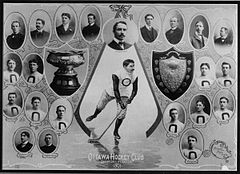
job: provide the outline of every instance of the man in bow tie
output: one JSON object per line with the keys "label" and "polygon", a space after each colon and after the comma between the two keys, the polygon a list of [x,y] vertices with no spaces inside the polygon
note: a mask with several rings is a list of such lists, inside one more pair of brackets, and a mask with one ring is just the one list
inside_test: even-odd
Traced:
{"label": "man in bow tie", "polygon": [[7,41],[8,46],[12,49],[17,49],[21,47],[24,41],[24,35],[20,32],[21,28],[20,23],[19,21],[13,21],[11,25],[11,28],[13,32],[12,34],[8,36],[6,41]]}
{"label": "man in bow tie", "polygon": [[62,19],[62,24],[56,28],[57,33],[61,40],[65,41],[69,41],[73,35],[75,30],[75,27],[70,24],[71,22],[71,15],[68,13],[62,13],[61,17]]}
{"label": "man in bow tie", "polygon": [[36,30],[32,31],[31,31],[30,35],[31,33],[31,37],[34,43],[38,46],[42,46],[46,43],[49,38],[50,33],[44,30],[45,22],[43,19],[39,18],[37,19],[36,20]]}
{"label": "man in bow tie", "polygon": [[127,49],[131,47],[131,44],[130,44],[126,42],[125,41],[126,34],[127,30],[127,23],[124,21],[119,21],[115,23],[113,27],[114,38],[113,38],[112,42],[109,43],[108,46],[116,50],[123,50]]}
{"label": "man in bow tie", "polygon": [[26,131],[23,131],[21,134],[21,143],[16,146],[17,149],[21,152],[28,152],[33,146],[33,144],[29,142],[30,137],[30,133]]}
{"label": "man in bow tie", "polygon": [[207,37],[206,37],[203,35],[204,25],[202,21],[197,21],[195,24],[195,32],[193,36],[191,38],[191,42],[194,48],[199,49],[200,49],[206,46],[207,41]]}
{"label": "man in bow tie", "polygon": [[143,38],[146,42],[152,42],[156,39],[157,35],[158,35],[157,30],[155,30],[152,26],[152,22],[154,18],[155,17],[151,14],[146,14],[145,17],[145,23],[147,24],[140,29],[141,30],[141,34]]}
{"label": "man in bow tie", "polygon": [[179,43],[182,37],[183,33],[183,31],[177,26],[179,26],[179,22],[177,16],[176,18],[175,16],[171,18],[170,21],[170,25],[171,29],[168,30],[165,34],[165,35],[167,39],[171,44],[175,44]]}
{"label": "man in bow tie", "polygon": [[218,37],[218,38],[214,40],[215,44],[219,46],[230,46],[232,43],[232,41],[229,37],[229,32],[227,27],[221,27],[220,32],[220,37]]}

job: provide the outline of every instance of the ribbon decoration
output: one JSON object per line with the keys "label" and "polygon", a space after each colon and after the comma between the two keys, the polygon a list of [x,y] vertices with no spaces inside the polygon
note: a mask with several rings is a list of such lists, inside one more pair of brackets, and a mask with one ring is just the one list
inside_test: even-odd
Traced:
{"label": "ribbon decoration", "polygon": [[131,20],[133,19],[133,15],[132,14],[128,14],[129,9],[133,6],[131,5],[111,5],[108,7],[110,7],[112,11],[117,12],[115,16],[115,18],[120,18],[122,17],[126,19],[129,17],[130,21]]}

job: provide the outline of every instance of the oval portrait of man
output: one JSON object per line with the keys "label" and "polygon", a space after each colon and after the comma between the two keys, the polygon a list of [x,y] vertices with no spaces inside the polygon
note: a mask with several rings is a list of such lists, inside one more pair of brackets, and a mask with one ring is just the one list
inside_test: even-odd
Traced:
{"label": "oval portrait of man", "polygon": [[46,11],[42,10],[39,9],[39,10],[34,11],[30,18],[29,25],[30,37],[33,44],[37,47],[42,47],[47,44],[51,36],[52,31],[51,20],[49,15]]}
{"label": "oval portrait of man", "polygon": [[97,39],[101,32],[101,28],[102,24],[101,14],[98,8],[94,6],[90,6],[86,8],[85,8],[82,13],[80,17],[80,22],[81,20],[80,26],[82,35],[84,39],[88,41],[92,41],[96,39]]}
{"label": "oval portrait of man", "polygon": [[45,129],[44,129],[39,133],[38,138],[38,147],[40,151],[41,152],[46,154],[50,154],[55,152],[57,150],[59,143],[59,139],[56,133],[53,129],[47,128]]}
{"label": "oval portrait of man", "polygon": [[210,32],[209,23],[206,17],[202,15],[197,15],[192,19],[189,30],[189,39],[191,44],[193,48],[197,49],[201,49],[207,46],[207,45],[209,41],[209,34]]}
{"label": "oval portrait of man", "polygon": [[73,115],[73,109],[71,103],[66,99],[56,99],[52,104],[50,108],[49,115],[49,120],[51,124],[54,129],[61,132],[66,131],[71,124],[72,123]]}
{"label": "oval portrait of man", "polygon": [[165,19],[164,20],[164,33],[165,37],[170,44],[174,45],[178,44],[181,40],[183,36],[184,32],[184,23],[183,16],[179,10],[173,9],[175,10],[170,10],[166,15]]}
{"label": "oval portrait of man", "polygon": [[172,102],[174,103],[170,103],[166,108],[164,112],[163,119],[164,117],[164,126],[167,132],[171,133],[172,134],[178,134],[184,130],[186,121],[186,113],[185,109],[182,104],[181,104],[177,102]]}
{"label": "oval portrait of man", "polygon": [[213,112],[216,119],[221,122],[230,120],[233,116],[235,111],[235,102],[233,93],[226,89],[222,89],[224,90],[221,90],[215,95],[213,105]]}
{"label": "oval portrait of man", "polygon": [[20,153],[26,153],[31,152],[35,145],[35,135],[33,131],[28,127],[20,127],[14,134],[13,139],[13,143],[15,150],[19,152]]}
{"label": "oval portrait of man", "polygon": [[57,10],[55,14],[55,32],[59,39],[63,42],[68,42],[72,39],[76,32],[77,22],[77,17],[76,13],[73,8],[69,5],[61,5]]}
{"label": "oval portrait of man", "polygon": [[43,64],[43,60],[42,60],[41,56],[35,53],[30,53],[32,54],[27,55],[23,62],[23,67],[24,67],[23,71],[23,75],[26,82],[30,85],[35,85],[41,81],[43,77],[44,68]]}
{"label": "oval portrait of man", "polygon": [[230,21],[225,19],[222,19],[217,22],[214,28],[214,32],[213,41],[215,48],[216,51],[221,55],[225,54],[230,53],[233,47],[234,35],[233,27]]}
{"label": "oval portrait of man", "polygon": [[114,50],[126,50],[130,48],[138,39],[138,32],[136,24],[131,20],[122,18],[114,18],[116,19],[111,19],[105,23],[104,27],[103,28],[103,36],[104,40],[108,46],[109,47]]}
{"label": "oval portrait of man", "polygon": [[212,58],[204,56],[198,59],[195,65],[195,81],[201,90],[210,90],[211,86],[214,84],[216,76],[215,75],[215,63]]}
{"label": "oval portrait of man", "polygon": [[14,12],[14,13],[9,14],[6,19],[4,26],[4,33],[6,43],[9,49],[16,50],[22,47],[24,44],[26,36],[26,21],[24,17],[21,13]]}
{"label": "oval portrait of man", "polygon": [[226,57],[221,58],[217,63],[216,68],[216,80],[218,84],[220,87],[227,88],[231,87],[235,82],[236,76],[236,63],[232,58],[228,57],[224,56]]}
{"label": "oval portrait of man", "polygon": [[37,91],[33,91],[35,92],[30,93],[27,97],[25,104],[25,114],[27,118],[29,121],[34,123],[36,122],[40,122],[44,120],[47,115],[48,109],[48,102],[46,98],[43,94],[43,93]]}
{"label": "oval portrait of man", "polygon": [[14,84],[18,82],[22,72],[22,62],[20,56],[16,53],[11,52],[5,55],[4,54],[3,71],[3,81],[8,84]]}
{"label": "oval portrait of man", "polygon": [[191,99],[189,111],[190,113],[190,118],[194,124],[194,125],[201,126],[199,125],[204,125],[208,123],[211,117],[211,106],[210,101],[207,96],[206,96],[202,94],[198,94]]}
{"label": "oval portrait of man", "polygon": [[201,156],[204,149],[204,142],[203,135],[198,130],[194,129],[187,129],[183,134],[179,142],[180,151],[184,159],[189,160],[194,160],[194,161],[198,160]]}
{"label": "oval portrait of man", "polygon": [[3,112],[4,116],[6,116],[10,118],[14,118],[20,115],[21,114],[24,103],[22,92],[18,87],[14,86],[10,85],[12,86],[8,86],[4,89],[3,90],[3,108]]}
{"label": "oval portrait of man", "polygon": [[159,32],[161,29],[161,19],[158,12],[155,8],[151,7],[151,8],[149,7],[144,9],[139,20],[139,27],[142,39],[147,43],[151,43],[155,41],[157,39]]}

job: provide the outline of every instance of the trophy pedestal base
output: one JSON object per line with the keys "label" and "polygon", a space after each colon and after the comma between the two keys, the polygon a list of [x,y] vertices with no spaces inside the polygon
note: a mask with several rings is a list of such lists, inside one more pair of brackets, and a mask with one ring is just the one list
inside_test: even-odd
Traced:
{"label": "trophy pedestal base", "polygon": [[55,75],[55,76],[52,83],[51,82],[50,86],[58,95],[72,95],[80,86],[80,85],[76,76],[78,75],[76,74],[74,75],[70,75],[72,76],[66,75]]}

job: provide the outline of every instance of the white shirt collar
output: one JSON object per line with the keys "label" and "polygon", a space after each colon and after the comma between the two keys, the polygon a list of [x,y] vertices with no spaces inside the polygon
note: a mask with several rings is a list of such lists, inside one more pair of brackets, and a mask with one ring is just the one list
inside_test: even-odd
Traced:
{"label": "white shirt collar", "polygon": [[63,25],[65,31],[67,31],[67,30],[69,27],[69,23],[65,25]]}

